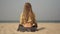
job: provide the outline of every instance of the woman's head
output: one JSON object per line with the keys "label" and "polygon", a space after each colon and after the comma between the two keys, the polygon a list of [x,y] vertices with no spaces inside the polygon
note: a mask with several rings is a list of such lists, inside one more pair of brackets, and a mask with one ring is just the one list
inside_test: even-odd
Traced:
{"label": "woman's head", "polygon": [[27,15],[31,12],[32,14],[32,8],[31,4],[27,2],[26,4],[25,2],[23,13],[23,15],[27,17]]}
{"label": "woman's head", "polygon": [[27,2],[26,4],[25,2],[24,9],[30,11],[31,8],[31,4]]}

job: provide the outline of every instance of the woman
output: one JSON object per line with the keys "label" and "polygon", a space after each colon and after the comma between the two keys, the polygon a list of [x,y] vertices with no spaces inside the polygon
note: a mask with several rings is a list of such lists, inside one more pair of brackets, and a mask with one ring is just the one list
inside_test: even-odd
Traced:
{"label": "woman", "polygon": [[22,13],[20,16],[20,22],[19,26],[17,30],[20,31],[36,31],[37,27],[37,24],[35,18],[35,14],[33,13],[31,4],[27,2],[28,3],[25,3],[23,12]]}

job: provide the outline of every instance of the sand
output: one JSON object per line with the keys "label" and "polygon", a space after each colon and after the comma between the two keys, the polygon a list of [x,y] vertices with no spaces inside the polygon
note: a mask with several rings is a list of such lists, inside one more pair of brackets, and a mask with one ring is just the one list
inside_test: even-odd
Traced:
{"label": "sand", "polygon": [[33,32],[23,32],[17,31],[17,30],[19,23],[15,22],[16,23],[11,22],[3,23],[0,22],[0,34],[60,34],[60,23],[56,23],[50,22],[49,23],[43,22],[38,23],[37,22],[38,26],[39,31]]}

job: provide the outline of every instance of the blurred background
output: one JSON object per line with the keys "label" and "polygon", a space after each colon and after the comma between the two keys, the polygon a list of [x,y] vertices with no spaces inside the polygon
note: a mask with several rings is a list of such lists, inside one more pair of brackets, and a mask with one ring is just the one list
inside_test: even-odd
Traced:
{"label": "blurred background", "polygon": [[[33,11],[34,12],[36,16],[36,20],[39,21],[60,21],[60,0],[29,0],[30,4],[31,3]],[[7,21],[19,21],[19,16],[23,10],[24,6],[24,3],[28,1],[26,0],[0,0],[0,22]]]}

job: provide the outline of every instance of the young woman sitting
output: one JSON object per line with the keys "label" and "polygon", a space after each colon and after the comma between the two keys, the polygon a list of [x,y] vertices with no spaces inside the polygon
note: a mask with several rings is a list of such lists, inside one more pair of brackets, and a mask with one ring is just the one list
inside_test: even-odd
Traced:
{"label": "young woman sitting", "polygon": [[35,14],[33,13],[31,4],[27,2],[28,3],[25,3],[23,12],[22,13],[20,16],[20,23],[18,27],[17,31],[23,31],[21,32],[28,31],[32,31],[32,32],[37,30],[37,25],[35,17]]}

